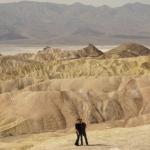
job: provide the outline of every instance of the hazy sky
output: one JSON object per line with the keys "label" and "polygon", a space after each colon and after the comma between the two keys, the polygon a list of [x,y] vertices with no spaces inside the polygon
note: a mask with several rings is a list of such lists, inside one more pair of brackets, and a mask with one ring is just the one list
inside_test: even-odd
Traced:
{"label": "hazy sky", "polygon": [[[71,3],[79,2],[87,4],[89,4],[97,6],[103,5],[105,4],[113,7],[122,5],[127,3],[138,2],[149,4],[150,4],[150,0],[34,0],[32,1],[37,1],[44,2],[44,1],[56,3],[73,4]],[[23,1],[21,0],[0,0],[0,3],[14,2],[21,1]],[[24,1],[30,1],[28,0],[23,0]]]}

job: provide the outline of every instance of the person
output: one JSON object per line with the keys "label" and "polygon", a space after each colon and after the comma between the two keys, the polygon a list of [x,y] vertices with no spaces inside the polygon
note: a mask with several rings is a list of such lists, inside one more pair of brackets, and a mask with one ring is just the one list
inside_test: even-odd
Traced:
{"label": "person", "polygon": [[86,123],[81,121],[83,120],[80,118],[78,119],[77,120],[77,121],[75,125],[75,126],[77,137],[75,144],[77,146],[79,146],[79,141],[81,141],[81,145],[83,145],[83,137],[84,137],[86,145],[88,145],[88,141],[86,133]]}

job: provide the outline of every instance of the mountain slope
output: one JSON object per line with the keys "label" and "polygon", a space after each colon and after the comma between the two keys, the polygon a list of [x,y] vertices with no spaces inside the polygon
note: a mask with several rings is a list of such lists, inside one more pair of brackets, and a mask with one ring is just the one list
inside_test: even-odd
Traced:
{"label": "mountain slope", "polygon": [[149,30],[150,22],[149,18],[150,14],[150,6],[148,5],[137,3],[125,5],[121,7],[112,8],[105,6],[97,7],[89,6],[78,3],[71,5],[63,5],[50,3],[26,2],[18,2],[20,3],[0,4],[0,36],[3,41],[8,42],[12,42],[15,38],[15,42],[17,42],[18,38],[16,40],[15,36],[10,38],[3,36],[6,35],[12,35],[11,33],[15,30],[16,35],[20,35],[20,41],[29,43],[34,42],[58,44],[81,44],[89,42],[96,43],[100,44],[101,43],[119,42],[132,40],[133,41],[143,41],[147,42],[150,38],[150,32]]}
{"label": "mountain slope", "polygon": [[108,58],[123,58],[132,57],[145,56],[150,55],[150,49],[142,45],[135,43],[124,43],[126,44],[122,44],[117,47],[112,49],[105,53],[105,57]]}

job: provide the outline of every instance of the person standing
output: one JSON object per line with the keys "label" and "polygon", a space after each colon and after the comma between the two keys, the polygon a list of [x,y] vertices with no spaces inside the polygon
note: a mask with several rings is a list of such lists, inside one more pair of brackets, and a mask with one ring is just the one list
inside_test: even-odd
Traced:
{"label": "person standing", "polygon": [[88,145],[88,141],[86,133],[86,123],[81,120],[83,119],[80,118],[78,119],[77,120],[77,121],[75,125],[75,126],[77,137],[75,144],[77,146],[79,146],[79,141],[81,141],[81,145],[83,145],[83,136],[86,144],[87,145]]}

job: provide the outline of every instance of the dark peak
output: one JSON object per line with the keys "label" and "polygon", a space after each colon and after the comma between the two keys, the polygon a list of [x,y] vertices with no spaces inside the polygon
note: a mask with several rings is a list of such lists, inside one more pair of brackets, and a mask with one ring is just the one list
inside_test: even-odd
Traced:
{"label": "dark peak", "polygon": [[42,50],[47,51],[45,50],[50,50],[52,48],[50,46],[47,46]]}
{"label": "dark peak", "polygon": [[136,43],[124,43],[120,45],[119,44],[118,48],[121,47],[119,48],[126,49],[132,49],[130,50],[138,48],[142,48],[149,49],[144,46],[140,44]]}
{"label": "dark peak", "polygon": [[47,53],[51,51],[51,47],[47,46],[43,48],[44,49],[37,52],[39,54],[43,53]]}
{"label": "dark peak", "polygon": [[49,46],[45,46],[47,47],[43,48],[43,50],[38,51],[37,54],[47,55],[48,54],[61,52],[62,50],[57,48],[53,48]]}
{"label": "dark peak", "polygon": [[150,55],[150,50],[144,46],[136,43],[125,43],[118,46],[119,47],[114,48],[106,53],[105,56],[108,58],[115,58],[113,57],[120,58],[125,58],[132,57],[145,56]]}
{"label": "dark peak", "polygon": [[101,51],[92,44],[90,42],[88,46],[84,48],[84,51],[86,51],[94,54],[95,53],[99,55],[102,55],[104,53]]}
{"label": "dark peak", "polygon": [[89,43],[87,47],[87,48],[92,49],[98,49],[95,47],[96,46],[91,43]]}

